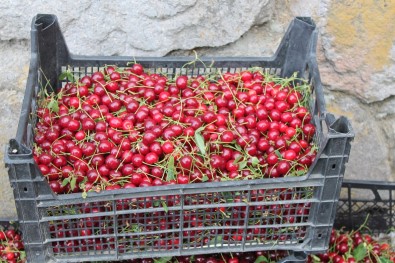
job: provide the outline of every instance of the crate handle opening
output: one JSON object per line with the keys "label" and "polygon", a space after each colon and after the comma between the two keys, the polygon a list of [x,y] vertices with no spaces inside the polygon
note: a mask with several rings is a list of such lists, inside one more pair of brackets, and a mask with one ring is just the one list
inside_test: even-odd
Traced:
{"label": "crate handle opening", "polygon": [[42,30],[44,30],[48,28],[55,23],[57,19],[56,16],[49,14],[37,14],[35,22],[33,19],[34,23],[34,26],[37,27],[42,28]]}
{"label": "crate handle opening", "polygon": [[335,121],[334,115],[329,113],[328,112],[327,117],[329,121],[329,129],[334,132],[336,133],[347,134],[351,132],[350,124],[347,118],[343,116],[341,116],[337,119]]}
{"label": "crate handle opening", "polygon": [[28,148],[22,144],[18,143],[19,142],[15,139],[11,139],[9,142],[9,145],[8,152],[11,158],[11,156],[14,156],[20,154],[32,154],[32,151]]}

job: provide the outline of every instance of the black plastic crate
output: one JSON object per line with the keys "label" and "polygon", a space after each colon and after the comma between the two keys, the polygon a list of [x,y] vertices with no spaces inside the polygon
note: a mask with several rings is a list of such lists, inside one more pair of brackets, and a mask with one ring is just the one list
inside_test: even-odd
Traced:
{"label": "black plastic crate", "polygon": [[[5,162],[9,170],[9,178],[13,188],[19,221],[22,229],[29,262],[45,262],[51,260],[58,262],[78,262],[94,260],[118,260],[136,258],[266,250],[283,250],[294,251],[298,255],[326,251],[335,216],[336,208],[346,163],[350,152],[350,143],[354,136],[350,123],[343,117],[337,118],[326,112],[321,82],[315,56],[317,30],[311,18],[297,18],[292,21],[276,53],[271,58],[241,57],[206,57],[201,60],[209,65],[214,61],[212,69],[197,65],[183,66],[193,58],[179,57],[147,58],[76,56],[70,54],[54,15],[38,15],[33,19],[31,38],[31,58],[29,75],[16,138],[11,140],[5,156]],[[151,71],[169,75],[181,74],[196,75],[218,70],[236,72],[252,67],[260,67],[269,72],[288,77],[295,72],[310,81],[313,94],[310,108],[316,128],[315,140],[319,148],[316,159],[307,174],[297,177],[154,187],[126,189],[89,194],[84,200],[80,194],[54,195],[32,158],[33,129],[34,123],[30,116],[36,109],[36,96],[42,83],[48,80],[51,87],[58,87],[62,84],[57,77],[70,66],[77,76],[91,73],[107,64],[125,67],[127,63],[135,60]],[[291,223],[276,215],[277,210],[294,217],[295,221]],[[99,247],[90,244],[98,239],[106,242],[105,246]],[[87,227],[93,232],[87,236],[78,234]],[[70,244],[67,248],[57,249],[66,242]],[[223,211],[234,216],[229,218],[223,215]],[[77,234],[67,237],[68,230]],[[294,257],[291,261],[299,261]],[[234,238],[236,232],[239,238]]]}
{"label": "black plastic crate", "polygon": [[395,215],[395,204],[394,200],[395,194],[395,182],[368,181],[346,180],[343,183],[340,198],[338,203],[337,212],[335,223],[335,227],[339,229],[343,227],[346,230],[355,230],[361,227],[364,223],[366,219],[365,227],[361,228],[361,232],[368,232],[374,234],[387,233],[390,231],[394,231]]}

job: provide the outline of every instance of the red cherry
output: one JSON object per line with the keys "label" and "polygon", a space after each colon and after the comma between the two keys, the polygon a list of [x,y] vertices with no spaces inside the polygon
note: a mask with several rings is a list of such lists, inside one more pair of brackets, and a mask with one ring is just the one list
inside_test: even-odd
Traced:
{"label": "red cherry", "polygon": [[221,134],[220,139],[221,141],[225,143],[229,143],[233,141],[234,140],[234,136],[233,132],[229,131],[225,131]]}
{"label": "red cherry", "polygon": [[188,184],[189,182],[189,177],[185,175],[179,174],[177,177],[177,183],[180,184]]}
{"label": "red cherry", "polygon": [[188,77],[184,75],[182,76],[177,77],[176,81],[176,85],[178,89],[182,90],[186,88],[187,88],[188,81]]}
{"label": "red cherry", "polygon": [[288,150],[286,151],[285,151],[283,155],[284,159],[291,161],[295,160],[297,155],[295,151],[293,150]]}
{"label": "red cherry", "polygon": [[187,170],[191,169],[193,161],[192,157],[190,156],[184,156],[180,158],[179,162],[182,168],[187,169]]}
{"label": "red cherry", "polygon": [[148,153],[145,157],[145,162],[151,165],[152,165],[158,162],[159,158],[157,154],[152,152]]}
{"label": "red cherry", "polygon": [[167,141],[162,144],[162,149],[164,153],[169,154],[173,152],[174,148],[174,146],[172,142],[171,141]]}

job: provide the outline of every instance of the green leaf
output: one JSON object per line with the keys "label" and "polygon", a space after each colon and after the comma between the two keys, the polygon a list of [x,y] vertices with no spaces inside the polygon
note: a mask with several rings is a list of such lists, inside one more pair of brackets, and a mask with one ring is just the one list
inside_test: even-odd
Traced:
{"label": "green leaf", "polygon": [[223,239],[223,236],[221,235],[219,236],[217,236],[211,239],[209,243],[209,245],[215,246],[215,245],[220,243]]}
{"label": "green leaf", "polygon": [[253,158],[252,156],[251,162],[253,166],[257,166],[259,164],[259,160],[255,155]]}
{"label": "green leaf", "polygon": [[313,254],[309,255],[312,257],[314,263],[315,262],[321,262],[321,259],[317,256]]}
{"label": "green leaf", "polygon": [[261,263],[268,262],[268,260],[265,256],[261,255],[262,256],[257,257],[255,261],[253,262],[256,263]]}
{"label": "green leaf", "polygon": [[171,261],[172,257],[161,257],[163,258],[155,259],[154,258],[154,263],[167,263]]}
{"label": "green leaf", "polygon": [[238,150],[240,153],[242,151],[242,147],[241,149],[240,145],[236,144],[235,146],[236,150]]}
{"label": "green leaf", "polygon": [[175,171],[174,160],[174,156],[170,156],[168,161],[167,170],[167,181],[175,180]]}
{"label": "green leaf", "polygon": [[247,161],[243,161],[239,163],[239,168],[240,170],[244,169],[247,165]]}
{"label": "green leaf", "polygon": [[159,207],[160,205],[160,201],[159,200],[155,200],[153,203],[154,208],[155,207]]}
{"label": "green leaf", "polygon": [[168,207],[165,201],[163,200],[161,201],[162,207],[163,207],[165,212],[168,213]]}
{"label": "green leaf", "polygon": [[244,156],[241,155],[237,156],[238,157],[234,160],[234,164],[237,164],[243,157]]}
{"label": "green leaf", "polygon": [[278,158],[282,158],[282,157],[281,153],[277,150],[274,151],[274,152]]}
{"label": "green leaf", "polygon": [[61,185],[63,187],[67,185],[70,181],[70,180],[69,176],[68,178],[64,178]]}
{"label": "green leaf", "polygon": [[69,82],[73,82],[74,81],[74,77],[72,73],[69,71],[64,71],[66,72],[62,72],[59,77],[59,80],[63,80],[67,79]]}
{"label": "green leaf", "polygon": [[78,177],[73,176],[70,182],[70,186],[71,190],[74,190],[76,186],[77,178]]}
{"label": "green leaf", "polygon": [[231,193],[227,192],[223,192],[223,194],[224,198],[227,203],[233,203],[234,201],[233,202],[233,197]]}
{"label": "green leaf", "polygon": [[353,254],[354,257],[357,262],[360,262],[364,258],[367,256],[367,252],[366,243],[361,243],[354,249]]}
{"label": "green leaf", "polygon": [[132,224],[131,227],[132,232],[137,233],[135,232],[140,232],[140,228],[138,224]]}
{"label": "green leaf", "polygon": [[205,182],[209,180],[208,176],[204,175],[202,178],[202,182]]}
{"label": "green leaf", "polygon": [[87,196],[88,195],[86,191],[85,191],[83,192],[82,193],[82,197],[84,200]]}
{"label": "green leaf", "polygon": [[195,135],[194,136],[196,143],[196,144],[198,147],[202,155],[204,156],[206,155],[205,144],[204,139],[200,132],[199,130],[198,132],[199,129],[195,131]]}
{"label": "green leaf", "polygon": [[22,260],[26,258],[26,252],[24,251],[19,251],[20,255],[20,259]]}
{"label": "green leaf", "polygon": [[307,173],[307,171],[303,170],[298,170],[296,171],[295,172],[295,176],[301,176]]}
{"label": "green leaf", "polygon": [[63,93],[62,92],[58,92],[57,95],[57,99],[60,100],[62,99],[63,95]]}
{"label": "green leaf", "polygon": [[379,262],[380,261],[379,263],[391,263],[393,262],[391,260],[387,258],[382,256],[382,257],[379,258]]}
{"label": "green leaf", "polygon": [[64,72],[62,72],[59,76],[59,80],[65,80],[66,79],[68,74],[70,74],[70,72],[66,71]]}
{"label": "green leaf", "polygon": [[58,101],[55,99],[51,99],[51,101],[49,102],[47,107],[52,111],[57,113],[59,112],[59,108]]}

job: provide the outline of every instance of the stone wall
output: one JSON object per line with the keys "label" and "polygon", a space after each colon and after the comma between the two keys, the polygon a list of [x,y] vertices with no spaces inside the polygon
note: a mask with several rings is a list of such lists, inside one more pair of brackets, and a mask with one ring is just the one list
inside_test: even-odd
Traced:
{"label": "stone wall", "polygon": [[[395,177],[395,33],[395,3],[388,1],[342,1],[332,0],[292,1],[228,0],[112,1],[48,1],[8,0],[0,2],[0,14],[2,18],[0,25],[0,96],[2,100],[0,107],[0,143],[3,150],[10,138],[15,136],[28,70],[30,50],[30,26],[32,17],[39,13],[51,13],[57,15],[70,51],[75,54],[96,55],[158,56],[173,55],[191,55],[194,49],[199,55],[236,56],[268,56],[274,53],[289,23],[294,16],[312,16],[320,29],[317,53],[322,80],[324,85],[328,110],[337,115],[346,115],[351,121],[356,134],[345,177],[355,179],[393,181]],[[0,211],[0,217],[15,217],[14,204],[6,170],[3,165],[0,169],[0,198],[3,202]],[[2,161],[4,149],[0,154]]]}

